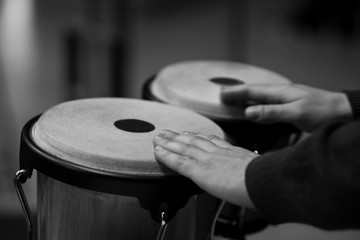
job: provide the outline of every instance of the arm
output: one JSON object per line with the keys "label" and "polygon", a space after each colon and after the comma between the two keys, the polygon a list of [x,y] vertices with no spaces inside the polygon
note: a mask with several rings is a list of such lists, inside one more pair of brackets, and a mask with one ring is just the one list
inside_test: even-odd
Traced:
{"label": "arm", "polygon": [[290,222],[297,222],[304,223],[327,229],[360,228],[360,121],[355,121],[351,123],[333,123],[318,131],[310,137],[294,146],[276,152],[265,154],[253,160],[246,169],[246,184],[251,200],[259,212],[271,223],[276,224]]}
{"label": "arm", "polygon": [[[255,159],[249,164],[246,170],[246,185],[251,199],[256,207],[271,223],[276,224],[288,222],[301,222],[327,229],[360,228],[360,127],[360,120],[347,123],[343,122],[331,123],[295,146],[275,152],[266,154]],[[349,101],[354,119],[359,119],[360,115],[360,91],[344,91]]]}
{"label": "arm", "polygon": [[333,123],[323,128],[308,138],[294,146],[259,156],[245,149],[235,147],[216,137],[190,133],[177,133],[170,131],[163,131],[154,141],[156,159],[188,178],[204,190],[217,197],[234,204],[257,209],[269,223],[276,224],[294,222],[303,223],[326,229],[360,228],[360,135],[360,121],[354,121],[350,123]]}
{"label": "arm", "polygon": [[[183,175],[191,179],[203,189],[211,194],[234,204],[250,207],[254,207],[262,213],[269,222],[275,224],[289,222],[300,222],[327,229],[360,228],[360,173],[360,120],[351,122],[339,122],[328,125],[297,145],[278,151],[259,156],[245,149],[232,146],[224,141],[215,137],[189,133],[180,134],[169,131],[165,131],[154,139],[156,159]],[[355,111],[353,116],[360,116]],[[350,104],[353,110],[357,108]]]}

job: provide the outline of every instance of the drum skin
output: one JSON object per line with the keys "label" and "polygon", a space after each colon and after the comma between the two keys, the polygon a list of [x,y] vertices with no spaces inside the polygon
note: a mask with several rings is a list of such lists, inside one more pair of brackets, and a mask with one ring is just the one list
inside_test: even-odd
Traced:
{"label": "drum skin", "polygon": [[[152,140],[161,128],[171,128],[177,131],[191,130],[216,135],[224,139],[224,133],[215,123],[204,117],[188,110],[164,104],[133,99],[100,98],[102,99],[85,99],[62,103],[51,108],[40,116],[29,121],[24,127],[21,140],[20,165],[22,169],[37,169],[37,239],[75,240],[130,239],[156,239],[160,227],[159,216],[162,209],[167,209],[169,222],[164,240],[183,239],[187,240],[208,239],[217,206],[217,199],[201,191],[189,180],[159,164],[154,158]],[[146,131],[134,132],[117,128],[115,121],[136,119],[151,123],[155,128]],[[101,140],[104,132],[109,133]]]}
{"label": "drum skin", "polygon": [[154,81],[149,90],[155,96],[163,102],[195,111],[213,120],[225,120],[232,121],[245,120],[244,113],[244,109],[248,103],[240,103],[235,106],[223,103],[220,97],[221,90],[228,87],[237,86],[244,84],[266,84],[270,83],[277,84],[290,84],[290,80],[279,74],[266,69],[251,65],[237,62],[209,60],[204,61],[198,60],[187,61],[170,64],[161,69],[156,75]]}

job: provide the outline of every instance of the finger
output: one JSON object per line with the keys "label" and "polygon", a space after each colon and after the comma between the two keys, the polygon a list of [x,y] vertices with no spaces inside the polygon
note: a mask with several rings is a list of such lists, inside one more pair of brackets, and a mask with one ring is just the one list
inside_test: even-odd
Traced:
{"label": "finger", "polygon": [[232,147],[232,145],[226,141],[222,139],[215,135],[207,135],[198,133],[188,132],[182,132],[182,134],[189,135],[191,135],[201,137],[205,139],[206,140],[211,142],[219,147],[223,148],[227,148]]}
{"label": "finger", "polygon": [[[161,136],[175,142],[185,143],[183,144],[195,146],[205,151],[210,152],[214,152],[218,150],[218,145],[215,144],[211,141],[203,137],[199,134],[190,132],[183,132],[179,134],[175,132],[168,130],[161,130],[159,134],[159,136]],[[208,138],[211,139],[210,135]]]}
{"label": "finger", "polygon": [[160,146],[165,149],[172,152],[182,156],[189,157],[198,160],[202,161],[206,155],[208,153],[207,152],[200,148],[196,146],[187,144],[169,139],[165,138],[161,135],[159,135],[154,138],[154,145],[156,146]]}
{"label": "finger", "polygon": [[284,122],[293,123],[297,119],[299,114],[296,111],[294,107],[289,104],[281,104],[277,105],[275,104],[272,104],[268,105],[261,105],[251,106],[245,109],[245,115],[247,119],[260,123],[267,123]]}
{"label": "finger", "polygon": [[169,130],[165,129],[164,129],[160,130],[160,131],[158,135],[164,138],[171,140],[175,140],[176,138],[179,134],[179,133]]}
{"label": "finger", "polygon": [[290,87],[290,84],[246,84],[242,85],[233,87],[229,87],[222,89],[221,95],[221,99],[226,103],[231,104],[241,104],[245,105],[249,102],[264,103],[270,104],[287,102],[286,101],[288,94],[286,90]]}
{"label": "finger", "polygon": [[156,159],[157,160],[165,165],[171,169],[186,177],[190,177],[191,176],[191,172],[193,168],[194,163],[190,158],[183,156],[179,155],[157,145],[154,150],[154,154]]}

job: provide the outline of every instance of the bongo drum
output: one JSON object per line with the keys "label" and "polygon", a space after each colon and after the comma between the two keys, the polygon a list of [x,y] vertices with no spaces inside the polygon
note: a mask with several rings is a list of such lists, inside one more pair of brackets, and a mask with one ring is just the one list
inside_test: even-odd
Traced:
{"label": "bongo drum", "polygon": [[245,83],[250,84],[273,83],[291,83],[288,79],[281,75],[266,69],[251,65],[235,62],[208,60],[206,61],[196,60],[171,64],[160,70],[159,73],[152,77],[144,84],[143,91],[143,98],[186,108],[199,113],[209,118],[218,124],[224,131],[232,141],[233,144],[252,150],[263,152],[282,147],[288,143],[289,135],[299,131],[294,127],[286,123],[263,125],[247,121],[244,116],[244,112],[245,106],[232,106],[224,104],[220,98],[221,89],[225,87],[240,85]]}
{"label": "bongo drum", "polygon": [[94,98],[66,102],[55,106],[29,121],[23,128],[20,149],[20,168],[15,177],[14,181],[28,224],[28,240],[33,236],[33,223],[21,185],[31,176],[33,169],[37,169],[37,239],[85,239],[89,240],[98,239],[172,239],[207,239],[216,209],[216,199],[205,194],[189,180],[177,174],[155,160],[152,139],[163,128],[178,131],[189,130],[216,135],[224,139],[224,133],[214,122],[194,112],[174,106],[142,100],[114,98]]}
{"label": "bongo drum", "polygon": [[[146,99],[165,103],[186,108],[205,116],[217,123],[223,130],[232,144],[260,153],[281,148],[290,144],[291,141],[296,138],[299,132],[294,126],[288,124],[282,123],[263,125],[254,123],[246,120],[244,114],[246,105],[234,106],[226,105],[221,101],[220,94],[222,88],[244,84],[279,83],[291,83],[288,79],[281,75],[272,71],[252,65],[235,62],[210,60],[193,60],[171,64],[163,68],[156,74],[147,80],[143,86],[142,97]],[[242,209],[226,203],[222,213],[226,219],[223,221],[229,223],[229,225],[219,223],[217,229],[220,229],[221,234],[227,237],[234,237],[234,235],[241,235],[238,229],[233,229],[234,221],[239,221],[232,216],[234,211],[239,215],[243,214]],[[260,220],[256,213],[247,213],[247,219],[257,223],[240,230],[248,233],[257,231],[267,225],[265,221]],[[226,217],[227,213],[227,208],[230,213],[230,218]],[[243,225],[243,220],[239,220]]]}

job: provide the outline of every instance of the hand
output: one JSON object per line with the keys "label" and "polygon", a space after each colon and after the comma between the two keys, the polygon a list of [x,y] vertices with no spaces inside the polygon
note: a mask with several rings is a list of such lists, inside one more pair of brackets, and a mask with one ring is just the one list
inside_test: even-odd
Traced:
{"label": "hand", "polygon": [[233,87],[224,88],[221,94],[222,99],[226,103],[235,105],[239,104],[252,103],[245,110],[245,116],[250,120],[260,123],[286,122],[294,125],[304,131],[311,132],[331,120],[352,119],[353,117],[351,107],[349,101],[344,93],[327,91],[302,85],[301,84],[249,84]]}
{"label": "hand", "polygon": [[258,155],[252,152],[242,148],[233,146],[227,142],[215,136],[204,135],[188,132],[178,133],[167,130],[162,130],[159,135],[154,138],[155,154],[156,159],[173,170],[190,179],[201,188],[214,196],[234,204],[249,207],[254,207],[248,195],[245,183],[245,171],[248,163]]}

